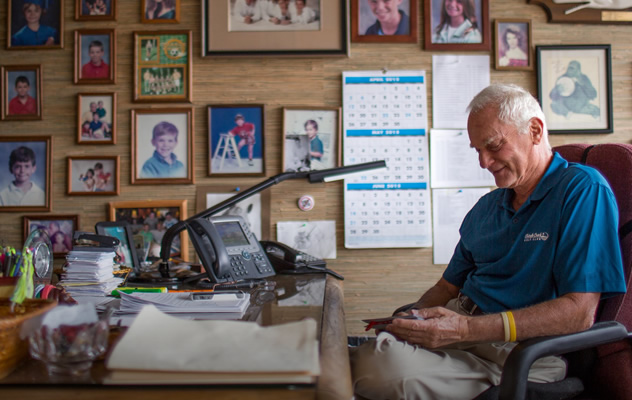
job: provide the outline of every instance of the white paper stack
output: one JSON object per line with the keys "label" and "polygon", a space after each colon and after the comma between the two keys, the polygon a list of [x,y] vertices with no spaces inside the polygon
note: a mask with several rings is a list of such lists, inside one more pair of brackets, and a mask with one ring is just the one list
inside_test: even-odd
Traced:
{"label": "white paper stack", "polygon": [[147,305],[152,305],[161,311],[167,313],[244,313],[249,305],[250,299],[250,293],[241,293],[238,295],[234,293],[214,293],[212,299],[208,300],[190,300],[190,293],[173,292],[171,293],[145,293],[137,292],[128,294],[121,292],[120,313],[138,313]]}
{"label": "white paper stack", "polygon": [[111,251],[98,251],[72,250],[66,255],[67,263],[65,271],[62,275],[62,280],[58,283],[65,287],[68,292],[72,297],[83,296],[103,296],[108,295],[123,282],[123,279],[114,277],[113,270],[115,253]]}

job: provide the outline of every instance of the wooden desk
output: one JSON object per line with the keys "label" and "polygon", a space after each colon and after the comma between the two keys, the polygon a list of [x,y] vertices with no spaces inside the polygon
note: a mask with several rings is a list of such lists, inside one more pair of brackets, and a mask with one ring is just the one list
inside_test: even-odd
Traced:
{"label": "wooden desk", "polygon": [[130,399],[139,400],[171,400],[175,398],[195,399],[266,400],[304,399],[335,400],[353,399],[343,306],[344,299],[341,282],[331,277],[319,275],[277,276],[277,296],[273,299],[259,301],[259,309],[253,305],[244,318],[251,320],[256,320],[263,325],[267,325],[301,319],[305,316],[319,316],[321,374],[316,385],[270,386],[259,385],[221,386],[188,385],[122,386],[105,386],[100,383],[108,373],[103,362],[95,362],[89,376],[78,378],[48,376],[44,364],[34,360],[29,360],[6,378],[0,381],[0,398],[28,400],[32,399],[63,400],[71,399],[116,400]]}

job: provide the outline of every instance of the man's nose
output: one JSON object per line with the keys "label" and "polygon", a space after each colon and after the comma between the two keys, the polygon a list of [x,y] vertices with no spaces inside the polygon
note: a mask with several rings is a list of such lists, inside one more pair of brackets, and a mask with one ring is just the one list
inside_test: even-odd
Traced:
{"label": "man's nose", "polygon": [[493,159],[487,151],[480,151],[479,154],[479,161],[480,167],[484,169],[488,169],[493,162]]}

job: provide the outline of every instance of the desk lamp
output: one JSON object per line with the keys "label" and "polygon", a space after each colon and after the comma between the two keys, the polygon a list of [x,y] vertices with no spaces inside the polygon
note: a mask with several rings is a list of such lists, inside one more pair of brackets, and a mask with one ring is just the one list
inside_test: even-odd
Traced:
{"label": "desk lamp", "polygon": [[347,178],[354,174],[363,173],[372,170],[386,168],[386,164],[384,160],[320,170],[297,172],[284,172],[267,179],[264,181],[236,194],[230,198],[211,207],[185,220],[179,222],[166,230],[161,242],[161,246],[159,271],[161,276],[164,281],[172,281],[175,279],[169,275],[169,261],[172,242],[179,233],[187,228],[188,224],[197,219],[210,217],[253,195],[281,182],[292,179],[306,179],[311,183],[328,182]]}

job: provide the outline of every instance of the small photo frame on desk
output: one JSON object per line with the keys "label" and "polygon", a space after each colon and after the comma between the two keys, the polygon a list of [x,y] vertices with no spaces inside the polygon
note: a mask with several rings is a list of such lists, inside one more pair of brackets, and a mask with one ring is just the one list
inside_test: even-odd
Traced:
{"label": "small photo frame on desk", "polygon": [[96,223],[95,228],[96,233],[100,235],[114,237],[120,241],[119,247],[115,249],[118,257],[118,263],[122,265],[137,271],[140,269],[140,265],[138,255],[137,246],[134,240],[133,233],[130,225],[124,221],[110,222],[100,222]]}
{"label": "small photo frame on desk", "polygon": [[24,49],[28,50],[41,49],[58,49],[63,48],[63,35],[64,29],[63,18],[64,0],[7,0],[6,4],[8,5],[7,16],[7,48],[10,50],[17,50]]}
{"label": "small photo frame on desk", "polygon": [[29,137],[11,136],[0,136],[0,152],[8,162],[4,168],[0,168],[0,212],[51,212],[52,137],[48,136],[33,136]]}
{"label": "small photo frame on desk", "polygon": [[[491,51],[491,26],[489,20],[489,0],[431,0],[424,0],[424,49],[435,51]],[[448,10],[452,5],[454,1],[457,3],[456,11]]]}
{"label": "small photo frame on desk", "polygon": [[0,117],[3,120],[42,120],[42,102],[41,65],[15,65],[13,66],[4,66],[0,68],[2,79],[2,110]]}
{"label": "small photo frame on desk", "polygon": [[114,84],[116,79],[116,33],[114,29],[86,29],[75,31],[75,47],[74,80],[74,84]]}
{"label": "small photo frame on desk", "polygon": [[119,195],[119,164],[120,166],[119,156],[103,156],[99,157],[89,156],[67,156],[68,174],[67,180],[68,184],[67,191],[67,195]]}
{"label": "small photo frame on desk", "polygon": [[380,1],[368,0],[351,0],[351,38],[353,42],[394,43],[417,43],[417,28],[418,24],[417,19],[417,0],[400,0],[392,1],[390,6],[379,6]]}
{"label": "small photo frame on desk", "polygon": [[116,4],[118,0],[76,0],[75,9],[75,20],[86,21],[103,21],[116,20]]}
{"label": "small photo frame on desk", "polygon": [[107,93],[78,93],[77,98],[77,144],[116,144],[117,97],[115,92]]}
{"label": "small photo frame on desk", "polygon": [[[137,201],[121,201],[109,203],[109,221],[126,222],[131,226],[133,237],[142,236],[143,240],[150,243],[147,257],[159,257],[162,239],[167,229],[177,223],[187,218],[187,200],[141,200]],[[188,236],[185,229],[172,243],[171,256],[180,258],[185,261],[189,261],[188,246]]]}
{"label": "small photo frame on desk", "polygon": [[46,231],[51,241],[53,254],[57,258],[63,258],[72,248],[72,243],[74,232],[79,229],[79,215],[31,215],[29,216],[23,216],[23,240],[25,241],[31,232],[36,229],[42,229]]}

